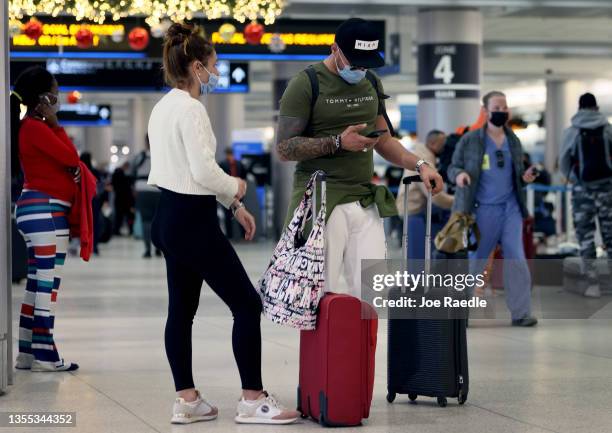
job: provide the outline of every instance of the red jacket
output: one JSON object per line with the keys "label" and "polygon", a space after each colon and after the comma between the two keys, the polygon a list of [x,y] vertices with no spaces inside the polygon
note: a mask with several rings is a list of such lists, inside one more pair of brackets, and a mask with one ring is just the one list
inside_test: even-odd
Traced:
{"label": "red jacket", "polygon": [[78,185],[78,191],[69,215],[70,237],[80,237],[80,256],[83,260],[88,261],[93,250],[93,224],[92,201],[96,193],[96,178],[87,167],[84,163],[80,162],[79,165],[81,172],[81,181]]}
{"label": "red jacket", "polygon": [[40,191],[58,199],[70,202],[74,202],[77,186],[73,179],[73,173],[69,170],[75,168],[80,164],[79,156],[75,147],[62,128],[51,128],[43,121],[26,116],[23,120],[19,132],[19,153],[25,179],[24,188]]}
{"label": "red jacket", "polygon": [[[62,127],[52,128],[42,121],[28,116],[23,119],[19,132],[19,155],[25,178],[24,188],[36,190],[47,194],[54,198],[70,202],[72,206],[68,217],[71,237],[80,237],[81,249],[80,255],[85,261],[89,260],[93,247],[93,231],[92,200],[96,192],[96,179],[86,166],[80,161],[79,156],[75,147]],[[74,170],[78,166],[81,170],[81,181],[78,185],[74,181]]]}

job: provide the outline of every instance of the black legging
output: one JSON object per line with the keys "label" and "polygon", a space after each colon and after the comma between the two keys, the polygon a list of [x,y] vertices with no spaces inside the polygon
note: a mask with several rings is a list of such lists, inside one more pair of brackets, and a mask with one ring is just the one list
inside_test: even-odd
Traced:
{"label": "black legging", "polygon": [[198,308],[200,291],[204,280],[227,305],[233,314],[234,322],[232,336],[232,345],[242,384],[243,389],[262,390],[261,371],[261,344],[260,317],[262,309],[261,301],[237,255],[219,227],[215,197],[179,194],[163,189],[153,223],[152,236],[153,244],[162,251],[166,260],[169,297],[168,316],[165,331],[165,347],[177,391],[194,387],[192,372],[192,330],[193,319]]}

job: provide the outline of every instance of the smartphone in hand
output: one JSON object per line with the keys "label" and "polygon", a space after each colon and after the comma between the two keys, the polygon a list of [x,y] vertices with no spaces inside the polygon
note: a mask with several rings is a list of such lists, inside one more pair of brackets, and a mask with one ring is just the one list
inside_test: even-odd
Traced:
{"label": "smartphone in hand", "polygon": [[388,130],[386,129],[382,129],[380,130],[376,130],[371,132],[367,135],[365,136],[368,138],[377,138],[388,132]]}

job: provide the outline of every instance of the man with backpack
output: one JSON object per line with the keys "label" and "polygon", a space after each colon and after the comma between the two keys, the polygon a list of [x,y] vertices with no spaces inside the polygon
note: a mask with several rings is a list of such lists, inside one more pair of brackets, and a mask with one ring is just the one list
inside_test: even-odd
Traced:
{"label": "man with backpack", "polygon": [[573,183],[572,194],[572,208],[575,230],[580,246],[580,254],[591,283],[584,296],[595,297],[602,296],[595,273],[594,260],[596,256],[595,242],[596,218],[598,219],[602,238],[609,256],[612,251],[612,183],[612,126],[605,115],[599,112],[595,96],[589,92],[579,97],[579,110],[571,119],[571,126],[564,131],[559,160],[562,174]]}
{"label": "man with backpack", "polygon": [[[382,218],[397,215],[394,196],[384,185],[372,185],[374,150],[394,165],[418,172],[427,188],[436,193],[442,189],[443,181],[437,171],[426,162],[407,150],[395,138],[385,110],[382,82],[369,69],[384,66],[384,61],[378,51],[381,36],[372,24],[362,19],[352,18],[338,26],[330,55],[323,62],[310,66],[291,80],[281,100],[276,146],[281,159],[298,161],[294,177],[292,197],[287,216],[289,220],[305,191],[305,187],[312,173],[320,169],[327,173],[326,283],[326,291],[347,292],[359,297],[361,289],[361,259],[385,259],[386,245]],[[342,270],[348,287],[339,288]]]}

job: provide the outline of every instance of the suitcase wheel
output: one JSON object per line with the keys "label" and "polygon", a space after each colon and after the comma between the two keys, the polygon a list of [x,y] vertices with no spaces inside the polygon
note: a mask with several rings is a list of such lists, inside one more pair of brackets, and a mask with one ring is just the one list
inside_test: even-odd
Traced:
{"label": "suitcase wheel", "polygon": [[444,397],[438,397],[437,400],[439,406],[442,407],[446,407],[447,405],[447,399]]}
{"label": "suitcase wheel", "polygon": [[388,403],[392,403],[395,399],[396,397],[396,393],[394,392],[388,392],[386,398]]}
{"label": "suitcase wheel", "polygon": [[460,405],[463,405],[467,400],[467,394],[463,394],[463,391],[460,391],[458,397],[458,401]]}
{"label": "suitcase wheel", "polygon": [[410,400],[410,401],[414,402],[417,398],[418,397],[417,394],[408,394],[408,396]]}

